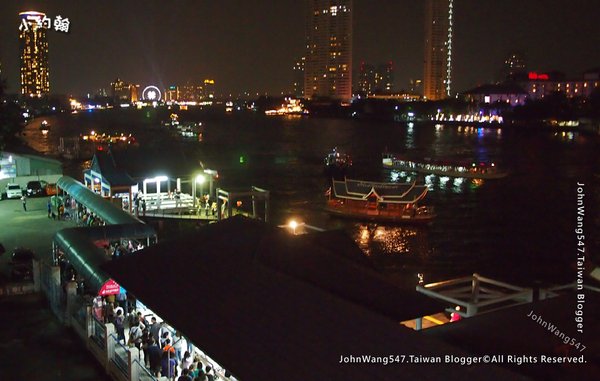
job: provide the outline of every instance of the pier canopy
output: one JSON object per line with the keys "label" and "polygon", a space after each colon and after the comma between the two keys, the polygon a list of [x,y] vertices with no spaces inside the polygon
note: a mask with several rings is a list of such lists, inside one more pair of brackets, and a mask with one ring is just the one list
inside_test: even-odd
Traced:
{"label": "pier canopy", "polygon": [[100,265],[111,259],[97,246],[93,242],[86,233],[94,228],[72,228],[62,230],[56,233],[54,237],[54,242],[62,250],[77,273],[89,287],[98,291],[109,278],[107,274],[100,269]]}
{"label": "pier canopy", "polygon": [[139,219],[112,204],[99,195],[93,192],[78,181],[68,176],[63,176],[58,180],[57,185],[77,201],[95,214],[108,224],[122,224],[143,223]]}
{"label": "pier canopy", "polygon": [[98,242],[114,241],[124,239],[145,239],[147,240],[156,236],[156,232],[151,226],[141,223],[131,224],[111,225],[92,227],[86,227],[70,228],[62,230],[56,233],[54,237],[54,244],[62,250],[73,267],[90,288],[97,290],[109,279],[105,272],[100,269],[100,266],[111,259],[97,243]]}
{"label": "pier canopy", "polygon": [[[241,380],[262,380],[268,375],[292,381],[310,380],[315,374],[326,380],[390,380],[434,378],[438,376],[454,380],[464,379],[464,370],[451,364],[442,363],[435,367],[412,365],[386,367],[381,364],[341,365],[341,356],[361,354],[384,356],[398,352],[430,355],[465,354],[444,343],[429,338],[425,339],[397,323],[420,308],[426,313],[443,309],[441,305],[411,290],[407,292],[386,283],[358,260],[337,250],[329,241],[341,237],[330,234],[319,238],[320,233],[295,236],[255,220],[236,216],[205,227],[186,238],[174,242],[159,244],[106,263],[101,268],[143,303],[185,335],[205,353]],[[491,366],[485,368],[474,366],[468,369],[470,377],[482,379],[516,379],[513,373]],[[185,302],[174,300],[174,295],[185,295]],[[177,275],[165,281],[165,273]],[[190,306],[198,307],[190,314]]]}
{"label": "pier canopy", "polygon": [[91,289],[99,290],[109,277],[99,266],[111,259],[102,248],[107,242],[128,239],[144,240],[148,245],[151,240],[156,240],[156,232],[154,228],[145,224],[140,220],[115,206],[107,200],[96,194],[77,181],[70,177],[64,176],[59,179],[57,185],[67,193],[79,203],[95,214],[105,222],[105,226],[83,227],[77,227],[65,229],[56,233],[53,240],[55,247],[60,248],[77,273]]}

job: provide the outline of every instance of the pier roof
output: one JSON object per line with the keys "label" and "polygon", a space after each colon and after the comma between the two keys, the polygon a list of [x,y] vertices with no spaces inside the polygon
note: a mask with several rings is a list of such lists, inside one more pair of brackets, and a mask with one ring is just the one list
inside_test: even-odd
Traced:
{"label": "pier roof", "polygon": [[128,186],[136,184],[138,183],[132,179],[126,171],[118,167],[110,150],[108,151],[96,151],[92,160],[91,169],[98,173],[100,173],[105,180],[112,186]]}
{"label": "pier roof", "polygon": [[[396,353],[410,353],[433,356],[462,353],[451,346],[423,336],[398,324],[403,307],[411,316],[416,310],[416,298],[407,300],[402,292],[360,265],[352,256],[329,251],[330,245],[320,245],[318,235],[293,236],[254,220],[233,217],[224,221],[207,226],[190,237],[173,242],[164,242],[113,261],[102,266],[111,276],[213,358],[231,371],[239,379],[262,380],[277,377],[298,381],[317,377],[330,380],[389,380],[420,379],[425,374],[444,376],[445,379],[462,380],[466,377],[502,379],[525,379],[495,367],[460,367],[444,364],[429,369],[421,365],[387,366],[380,364],[340,364],[340,356],[374,355],[385,356]],[[368,294],[372,299],[372,304],[366,308],[364,299]],[[350,294],[356,292],[353,301]]]}

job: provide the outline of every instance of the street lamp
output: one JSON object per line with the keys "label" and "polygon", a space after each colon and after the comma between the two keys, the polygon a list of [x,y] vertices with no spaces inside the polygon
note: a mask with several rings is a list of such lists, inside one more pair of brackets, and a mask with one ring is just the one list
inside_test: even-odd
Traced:
{"label": "street lamp", "polygon": [[198,174],[195,178],[195,179],[192,185],[193,185],[193,207],[196,208],[197,193],[196,190],[197,189],[196,185],[199,184],[200,186],[200,190],[201,196],[202,198],[203,189],[202,187],[204,182],[206,181],[206,177],[202,174]]}
{"label": "street lamp", "polygon": [[296,228],[298,227],[298,223],[294,220],[291,220],[288,224],[288,225],[292,230],[293,234],[296,235]]}

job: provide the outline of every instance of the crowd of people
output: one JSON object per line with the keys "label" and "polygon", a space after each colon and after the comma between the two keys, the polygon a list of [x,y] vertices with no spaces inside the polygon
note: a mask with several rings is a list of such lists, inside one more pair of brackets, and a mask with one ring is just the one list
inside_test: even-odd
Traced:
{"label": "crowd of people", "polygon": [[144,245],[137,241],[129,239],[118,241],[110,243],[104,246],[104,250],[106,255],[112,259],[115,259],[121,256],[143,249]]}
{"label": "crowd of people", "polygon": [[[99,296],[94,299],[93,312],[96,319],[102,322],[114,324],[118,340],[121,344],[137,348],[140,352],[140,359],[152,375],[156,377],[164,377],[169,380],[180,381],[214,381],[217,377],[215,371],[209,364],[205,364],[192,345],[180,332],[174,330],[164,321],[159,322],[155,316],[151,316],[149,322],[143,313],[132,308],[135,304],[135,300],[130,300],[120,294],[103,297]],[[226,377],[230,376],[227,372]]]}

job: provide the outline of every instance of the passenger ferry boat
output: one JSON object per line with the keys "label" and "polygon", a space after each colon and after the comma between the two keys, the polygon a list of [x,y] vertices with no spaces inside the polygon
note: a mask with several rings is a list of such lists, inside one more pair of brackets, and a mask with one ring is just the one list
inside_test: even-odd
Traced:
{"label": "passenger ferry boat", "polygon": [[434,160],[427,158],[420,160],[416,160],[400,157],[394,154],[387,153],[383,153],[382,158],[382,163],[384,168],[404,171],[408,171],[442,176],[478,179],[497,179],[505,177],[508,173],[505,171],[499,170],[495,163],[477,163],[473,162],[469,163],[453,162],[438,160]]}
{"label": "passenger ferry boat", "polygon": [[350,155],[340,152],[335,147],[332,152],[328,153],[324,160],[324,173],[329,177],[338,179],[343,178],[347,175],[348,171],[352,165],[352,160]]}
{"label": "passenger ferry boat", "polygon": [[329,169],[335,168],[340,169],[344,169],[348,168],[352,165],[352,161],[350,155],[337,151],[337,147],[332,150],[332,152],[328,153],[324,160],[325,166]]}
{"label": "passenger ferry boat", "polygon": [[325,193],[328,198],[325,210],[332,215],[337,216],[366,220],[399,223],[428,223],[432,221],[435,215],[432,207],[417,205],[426,195],[428,190],[427,186],[413,183],[384,183],[346,179],[340,181],[333,179],[331,188]]}
{"label": "passenger ferry boat", "polygon": [[163,126],[167,128],[172,132],[177,135],[187,139],[191,139],[195,140],[202,141],[203,127],[201,122],[188,122],[180,123],[178,114],[172,113],[170,117],[169,121],[163,122]]}

